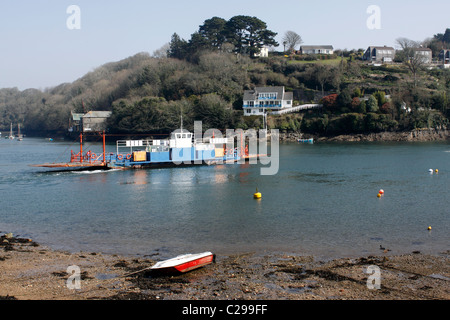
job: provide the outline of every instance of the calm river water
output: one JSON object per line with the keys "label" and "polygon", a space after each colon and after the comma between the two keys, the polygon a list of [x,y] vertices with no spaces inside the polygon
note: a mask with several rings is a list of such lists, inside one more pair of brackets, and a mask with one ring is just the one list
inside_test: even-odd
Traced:
{"label": "calm river water", "polygon": [[[261,164],[232,164],[139,170],[49,173],[47,169],[29,167],[30,164],[69,161],[71,149],[78,150],[78,144],[34,138],[26,138],[23,142],[0,139],[0,231],[27,237],[56,249],[139,255],[158,254],[169,257],[178,254],[208,250],[220,254],[251,252],[285,252],[314,255],[325,258],[379,254],[381,246],[400,254],[416,250],[426,253],[437,253],[450,249],[450,143],[318,143],[311,145],[288,143],[280,145],[280,164],[278,174],[271,176],[260,175]],[[93,144],[84,148],[101,154],[101,145]],[[256,187],[262,194],[262,200],[253,200]],[[381,198],[376,197],[379,189],[384,189],[385,193]],[[427,172],[430,168],[440,170],[437,174]],[[109,145],[108,149],[115,151],[115,145]]]}

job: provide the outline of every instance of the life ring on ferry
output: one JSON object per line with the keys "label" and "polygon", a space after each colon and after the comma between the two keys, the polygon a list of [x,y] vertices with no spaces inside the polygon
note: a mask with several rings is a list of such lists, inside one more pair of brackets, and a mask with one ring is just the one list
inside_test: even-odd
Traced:
{"label": "life ring on ferry", "polygon": [[130,160],[132,156],[131,154],[127,154],[126,157],[127,160]]}
{"label": "life ring on ferry", "polygon": [[91,160],[93,158],[96,158],[97,157],[95,153],[91,153],[90,156]]}
{"label": "life ring on ferry", "polygon": [[122,154],[118,154],[117,157],[118,160],[122,160],[123,159],[123,155]]}

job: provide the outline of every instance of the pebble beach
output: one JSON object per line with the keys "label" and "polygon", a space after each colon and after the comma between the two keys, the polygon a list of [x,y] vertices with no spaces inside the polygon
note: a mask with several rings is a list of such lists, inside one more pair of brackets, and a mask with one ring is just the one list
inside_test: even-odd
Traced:
{"label": "pebble beach", "polygon": [[[166,276],[156,276],[145,270],[159,260],[158,255],[131,257],[90,252],[80,252],[74,253],[54,250],[40,245],[32,240],[5,234],[0,238],[0,299],[7,300],[243,300],[247,301],[254,300],[448,300],[450,296],[450,250],[434,255],[417,252],[401,255],[392,255],[382,251],[380,255],[355,258],[345,258],[323,261],[299,254],[277,253],[251,253],[223,256],[217,255],[216,262],[185,274]],[[70,266],[77,266],[81,276],[77,289],[72,287]]]}

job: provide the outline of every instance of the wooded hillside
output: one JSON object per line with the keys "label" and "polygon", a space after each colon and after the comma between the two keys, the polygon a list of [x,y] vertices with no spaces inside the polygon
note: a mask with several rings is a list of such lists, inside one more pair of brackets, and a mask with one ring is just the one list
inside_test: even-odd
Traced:
{"label": "wooded hillside", "polygon": [[[216,17],[205,22],[188,42],[174,35],[168,47],[168,55],[140,53],[120,61],[105,64],[72,83],[67,83],[41,91],[36,89],[20,91],[15,88],[0,89],[0,131],[9,131],[10,123],[20,124],[24,133],[29,135],[66,134],[71,111],[79,113],[94,110],[107,110],[113,112],[109,122],[109,131],[113,133],[168,133],[179,127],[180,115],[183,114],[184,126],[192,130],[194,120],[203,120],[203,129],[250,128],[262,128],[262,117],[244,117],[242,110],[243,91],[256,86],[285,86],[287,91],[294,91],[294,105],[313,102],[324,102],[324,110],[269,117],[269,128],[327,135],[381,131],[411,130],[415,128],[447,126],[450,115],[450,70],[419,68],[416,82],[407,65],[402,63],[376,67],[361,60],[363,50],[339,51],[334,56],[319,56],[309,57],[291,53],[271,53],[268,58],[255,58],[248,45],[257,42],[259,46],[272,43],[274,34],[260,20],[239,18],[233,21],[236,32],[242,37],[223,36],[221,29],[231,23]],[[176,45],[183,49],[183,55],[177,55]],[[213,27],[219,28],[213,38]],[[248,40],[256,34],[256,40]],[[249,27],[254,22],[253,29]]]}

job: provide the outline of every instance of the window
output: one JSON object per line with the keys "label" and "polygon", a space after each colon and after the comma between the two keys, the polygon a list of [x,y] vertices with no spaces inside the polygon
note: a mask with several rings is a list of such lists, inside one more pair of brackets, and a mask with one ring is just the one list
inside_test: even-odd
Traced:
{"label": "window", "polygon": [[259,99],[276,99],[277,95],[276,93],[260,93],[258,96]]}

